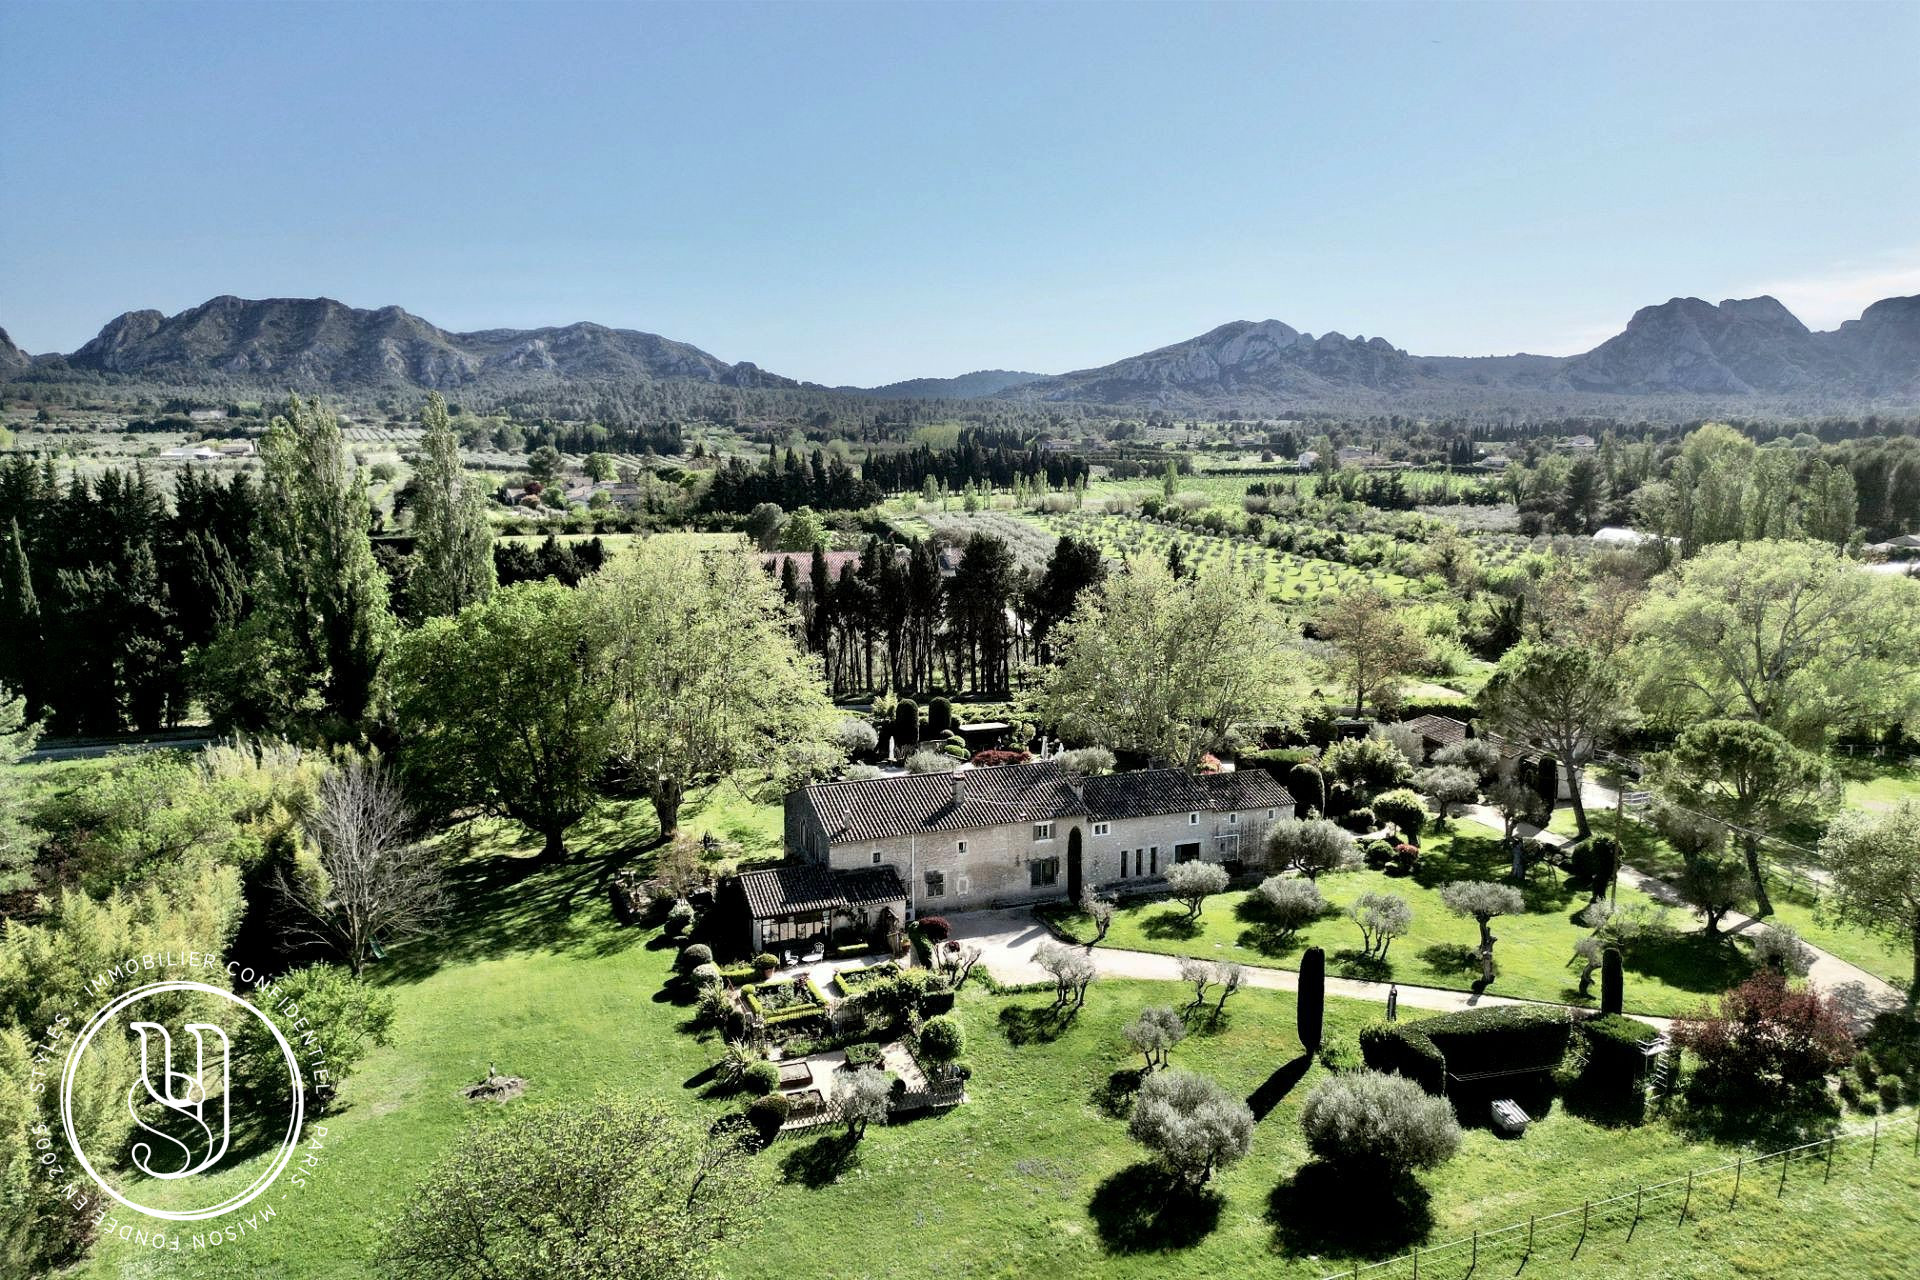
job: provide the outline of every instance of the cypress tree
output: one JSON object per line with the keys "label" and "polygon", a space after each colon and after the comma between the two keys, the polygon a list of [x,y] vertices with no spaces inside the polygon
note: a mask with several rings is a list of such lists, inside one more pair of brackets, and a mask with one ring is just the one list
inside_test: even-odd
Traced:
{"label": "cypress tree", "polygon": [[927,736],[932,739],[943,739],[952,727],[951,704],[946,697],[936,697],[929,702],[927,721]]}
{"label": "cypress tree", "polygon": [[42,627],[40,610],[18,520],[13,519],[7,537],[0,540],[0,689],[12,690],[24,699],[26,719],[37,720],[43,708],[37,694],[40,683],[42,650]]}
{"label": "cypress tree", "polygon": [[1323,1036],[1325,997],[1325,953],[1320,947],[1310,947],[1302,954],[1299,972],[1299,987],[1297,997],[1297,1029],[1304,1052],[1313,1053],[1320,1047]]}
{"label": "cypress tree", "polygon": [[1287,779],[1287,788],[1300,810],[1312,809],[1318,816],[1327,816],[1327,799],[1323,774],[1316,765],[1304,761],[1291,766]]}
{"label": "cypress tree", "polygon": [[906,749],[917,744],[919,732],[919,707],[912,699],[902,698],[896,703],[893,729],[896,753],[904,754]]}
{"label": "cypress tree", "polygon": [[1621,1014],[1623,1007],[1623,991],[1624,983],[1622,953],[1616,948],[1608,946],[1603,953],[1601,1014]]}
{"label": "cypress tree", "polygon": [[485,512],[485,497],[467,475],[461,463],[459,445],[442,395],[432,391],[420,415],[425,434],[415,476],[419,494],[413,504],[415,540],[414,562],[407,592],[416,617],[450,616],[490,595],[496,584],[491,531]]}

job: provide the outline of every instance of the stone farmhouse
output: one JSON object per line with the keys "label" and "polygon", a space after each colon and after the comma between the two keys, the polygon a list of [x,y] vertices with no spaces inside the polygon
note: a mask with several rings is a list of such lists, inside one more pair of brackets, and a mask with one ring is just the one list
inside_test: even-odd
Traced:
{"label": "stone farmhouse", "polygon": [[1191,777],[1176,769],[1153,769],[1079,778],[1051,760],[816,784],[790,793],[784,806],[787,865],[741,875],[757,948],[766,940],[803,940],[860,916],[857,905],[876,906],[897,878],[901,918],[1078,897],[1085,884],[1104,889],[1146,889],[1177,861],[1206,860],[1236,869],[1258,855],[1268,824],[1296,812],[1293,797],[1263,769]]}

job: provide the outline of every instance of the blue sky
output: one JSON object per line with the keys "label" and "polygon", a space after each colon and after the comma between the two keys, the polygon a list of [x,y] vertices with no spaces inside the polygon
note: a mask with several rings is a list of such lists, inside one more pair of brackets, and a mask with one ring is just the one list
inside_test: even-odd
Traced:
{"label": "blue sky", "polygon": [[72,350],[122,309],[180,310],[214,295],[335,297],[357,306],[401,305],[448,329],[596,321],[662,333],[796,377],[858,384],[1003,366],[1051,372],[1101,363],[1245,317],[1386,338],[1421,355],[1583,350],[1618,329],[1637,307],[1685,293],[1716,299],[1771,290],[1815,327],[1830,327],[1876,297],[1920,291],[1920,5],[823,5],[73,5],[0,1],[0,323],[28,350]]}

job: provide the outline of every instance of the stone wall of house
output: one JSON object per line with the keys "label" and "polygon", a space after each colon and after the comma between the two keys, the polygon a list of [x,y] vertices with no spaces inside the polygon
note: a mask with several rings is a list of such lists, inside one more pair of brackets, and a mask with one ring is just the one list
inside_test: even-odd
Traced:
{"label": "stone wall of house", "polygon": [[[1053,822],[1053,840],[1035,840],[1033,822],[971,830],[921,833],[878,841],[839,843],[831,847],[830,866],[837,870],[891,864],[909,888],[918,915],[939,914],[1062,899],[1067,895],[1070,830],[1082,826],[1083,849],[1089,843],[1083,818],[1064,818]],[[1050,883],[1034,884],[1035,861],[1057,860]],[[928,873],[939,873],[941,893],[930,892]]]}
{"label": "stone wall of house", "polygon": [[827,861],[828,848],[826,834],[804,789],[792,791],[785,797],[783,831],[784,847],[790,857],[813,862]]}
{"label": "stone wall of house", "polygon": [[[1199,844],[1199,859],[1211,862],[1239,861],[1248,866],[1258,866],[1264,856],[1264,838],[1270,819],[1265,808],[1234,813],[1200,810],[1192,821],[1187,813],[1113,820],[1104,834],[1089,833],[1083,862],[1089,882],[1103,889],[1126,890],[1132,882],[1155,878],[1176,860],[1180,845]],[[1293,816],[1275,809],[1272,817]]]}

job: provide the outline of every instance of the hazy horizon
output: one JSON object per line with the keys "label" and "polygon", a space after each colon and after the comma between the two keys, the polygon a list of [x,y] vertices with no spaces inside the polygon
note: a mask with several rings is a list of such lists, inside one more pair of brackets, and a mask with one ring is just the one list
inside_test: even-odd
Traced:
{"label": "hazy horizon", "polygon": [[0,3],[0,99],[12,126],[0,140],[1,324],[28,351],[72,351],[126,309],[182,310],[216,296],[331,296],[356,307],[400,306],[450,331],[592,322],[659,333],[796,378],[857,386],[999,368],[1055,373],[1103,364],[1243,319],[1381,337],[1418,355],[1572,354],[1617,333],[1636,309],[1674,297],[1776,296],[1813,329],[1831,329],[1877,298],[1919,291],[1920,124],[1903,99],[1920,42],[1920,6],[648,6],[47,6]]}

